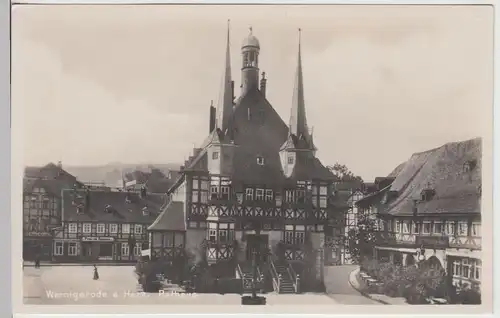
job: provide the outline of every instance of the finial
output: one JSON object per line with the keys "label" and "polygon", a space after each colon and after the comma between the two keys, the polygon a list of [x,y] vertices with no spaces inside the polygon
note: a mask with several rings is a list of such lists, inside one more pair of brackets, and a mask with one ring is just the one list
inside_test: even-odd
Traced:
{"label": "finial", "polygon": [[252,34],[253,30],[252,26],[249,27],[250,34]]}
{"label": "finial", "polygon": [[265,77],[266,73],[264,72],[262,72],[262,78],[265,79]]}
{"label": "finial", "polygon": [[211,105],[209,105],[213,107],[213,100],[211,100]]}
{"label": "finial", "polygon": [[298,28],[299,38],[299,47],[301,43],[301,30],[302,32],[301,28]]}

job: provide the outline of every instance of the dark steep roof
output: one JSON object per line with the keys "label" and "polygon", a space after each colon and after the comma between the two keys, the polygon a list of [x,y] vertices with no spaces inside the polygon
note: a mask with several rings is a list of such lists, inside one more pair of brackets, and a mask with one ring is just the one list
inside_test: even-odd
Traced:
{"label": "dark steep roof", "polygon": [[[141,198],[138,193],[128,192],[87,191],[81,191],[65,190],[63,193],[63,201],[62,222],[74,221],[87,222],[104,222],[131,223],[150,224],[155,220],[159,213],[163,201],[163,197],[158,195],[148,194],[145,198]],[[85,204],[88,201],[88,208],[84,208],[84,213],[77,213],[77,204]],[[148,215],[143,215],[143,209],[147,206]],[[110,212],[105,211],[107,205],[111,207]],[[88,192],[89,197],[87,201],[86,196]],[[130,202],[126,201],[128,195]]]}
{"label": "dark steep roof", "polygon": [[[418,200],[417,207],[418,213],[426,214],[431,213],[461,214],[480,213],[480,195],[478,190],[481,185],[481,164],[482,154],[480,137],[466,141],[450,143],[438,148],[428,151],[414,154],[403,167],[390,187],[390,191],[398,193],[398,197],[387,206],[387,213],[395,215],[413,214],[414,200]],[[430,201],[419,201],[423,189],[432,188],[436,193]],[[466,171],[465,166],[468,162],[475,162],[475,167],[470,171]]]}
{"label": "dark steep roof", "polygon": [[156,219],[151,226],[147,227],[149,231],[186,231],[186,224],[184,212],[184,203],[176,201],[170,201],[166,206],[161,213]]}
{"label": "dark steep roof", "polygon": [[[269,187],[280,186],[288,181],[283,172],[279,152],[288,137],[288,127],[260,91],[255,89],[249,91],[236,101],[235,109],[233,114],[234,128],[232,135],[234,140],[235,152],[233,159],[233,171],[232,179],[234,183],[257,184],[264,184]],[[323,180],[333,180],[335,176],[313,156],[311,152],[301,152],[297,157],[297,162],[291,179],[308,180],[312,178]],[[200,171],[207,171],[208,159],[206,153],[206,147],[212,142],[232,143],[227,136],[219,130],[214,130],[206,139],[202,145],[203,150],[187,162],[185,171],[193,170]],[[264,165],[259,165],[256,158],[261,156],[264,160]]]}
{"label": "dark steep roof", "polygon": [[[56,197],[61,197],[61,192],[66,189],[71,189],[75,188],[75,182],[71,182],[71,180],[45,179],[33,179],[23,178],[23,193],[30,193],[36,188],[43,188],[48,193]],[[82,186],[78,183],[76,183],[76,187]]]}

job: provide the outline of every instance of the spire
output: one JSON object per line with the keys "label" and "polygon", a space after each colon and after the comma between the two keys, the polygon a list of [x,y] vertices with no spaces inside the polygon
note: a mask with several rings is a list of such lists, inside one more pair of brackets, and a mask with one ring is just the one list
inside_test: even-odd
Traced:
{"label": "spire", "polygon": [[230,129],[233,109],[234,94],[233,83],[231,73],[230,47],[230,20],[228,20],[227,39],[226,49],[225,66],[224,80],[223,89],[222,112],[222,122],[219,127],[223,131]]}
{"label": "spire", "polygon": [[[309,142],[311,142],[311,136],[307,125],[305,105],[304,97],[303,78],[302,70],[301,53],[301,30],[299,27],[298,59],[293,93],[291,115],[289,124],[290,134],[292,134],[299,138],[303,138]],[[314,147],[311,143],[309,146],[312,148]]]}

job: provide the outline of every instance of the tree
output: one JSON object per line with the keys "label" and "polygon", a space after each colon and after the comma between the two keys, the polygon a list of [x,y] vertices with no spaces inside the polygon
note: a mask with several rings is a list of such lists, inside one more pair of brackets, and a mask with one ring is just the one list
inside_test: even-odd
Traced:
{"label": "tree", "polygon": [[351,181],[363,183],[363,179],[359,176],[355,175],[352,171],[349,170],[347,166],[339,163],[336,163],[332,166],[327,166],[327,167],[334,175],[338,177],[340,181]]}
{"label": "tree", "polygon": [[373,251],[377,243],[378,236],[377,233],[377,220],[371,214],[360,213],[358,216],[357,226],[348,231],[346,246],[349,252],[351,259],[354,263],[361,264],[362,261],[373,256]]}

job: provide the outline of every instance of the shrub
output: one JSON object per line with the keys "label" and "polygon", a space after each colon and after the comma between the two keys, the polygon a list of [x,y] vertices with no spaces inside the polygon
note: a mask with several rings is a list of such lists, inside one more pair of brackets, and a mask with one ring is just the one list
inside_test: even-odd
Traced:
{"label": "shrub", "polygon": [[478,286],[470,286],[472,287],[467,287],[463,288],[457,292],[456,298],[456,302],[462,304],[477,304],[475,305],[481,304],[481,295]]}

